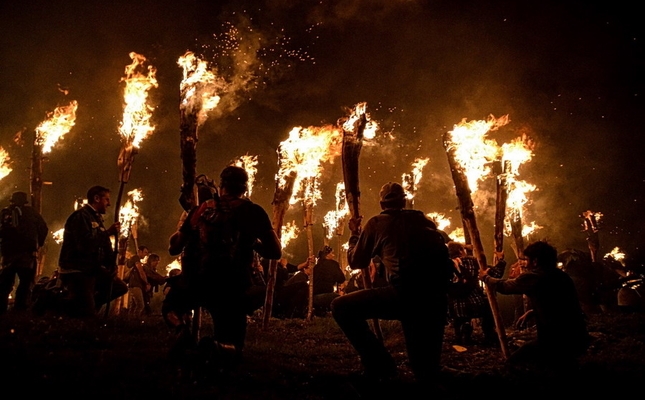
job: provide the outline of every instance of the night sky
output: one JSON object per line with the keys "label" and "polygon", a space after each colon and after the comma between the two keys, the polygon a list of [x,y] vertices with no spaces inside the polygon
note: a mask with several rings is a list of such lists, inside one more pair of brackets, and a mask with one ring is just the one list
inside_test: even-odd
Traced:
{"label": "night sky", "polygon": [[[98,184],[112,188],[114,201],[119,186],[116,160],[121,146],[117,128],[123,114],[123,76],[132,51],[144,55],[157,70],[158,88],[150,91],[155,132],[141,144],[126,191],[141,187],[144,198],[139,204],[142,220],[138,241],[162,256],[162,263],[173,261],[165,249],[182,211],[177,198],[182,181],[179,148],[179,85],[183,74],[176,60],[189,49],[204,58],[229,82],[245,82],[222,95],[222,102],[199,131],[198,172],[214,177],[233,159],[245,154],[258,155],[258,173],[251,198],[270,213],[277,169],[276,149],[293,127],[332,124],[345,115],[345,108],[365,101],[372,118],[382,129],[374,144],[364,146],[361,156],[362,213],[368,218],[378,212],[378,190],[385,181],[400,181],[418,157],[430,158],[416,193],[415,208],[428,212],[442,212],[452,219],[452,228],[460,225],[457,201],[441,137],[463,119],[480,120],[509,114],[510,124],[488,135],[500,144],[527,133],[535,143],[534,158],[520,169],[521,178],[538,186],[526,208],[525,220],[543,226],[531,239],[549,239],[560,251],[569,248],[587,249],[580,214],[587,210],[601,212],[600,253],[605,254],[617,246],[633,258],[642,251],[644,240],[645,169],[643,165],[644,38],[635,3],[611,2],[591,6],[580,1],[410,1],[379,0],[298,2],[286,1],[33,1],[0,3],[0,145],[10,153],[13,171],[0,182],[0,199],[6,205],[13,190],[29,191],[30,158],[35,129],[54,108],[78,100],[76,125],[53,149],[44,165],[43,214],[52,231],[61,229],[77,197],[83,197],[89,187]],[[334,187],[342,178],[340,158],[325,166],[321,179],[324,197],[316,205],[315,248],[323,246],[322,216],[334,207]],[[492,254],[494,191],[476,196],[476,214],[486,252]],[[285,250],[296,263],[308,256],[304,233]],[[45,273],[55,269],[60,246],[48,239]],[[284,221],[304,219],[299,205],[291,207]],[[240,50],[230,51],[232,27]],[[481,186],[494,189],[493,178]],[[105,219],[113,221],[113,205]],[[13,139],[21,132],[22,143]]]}

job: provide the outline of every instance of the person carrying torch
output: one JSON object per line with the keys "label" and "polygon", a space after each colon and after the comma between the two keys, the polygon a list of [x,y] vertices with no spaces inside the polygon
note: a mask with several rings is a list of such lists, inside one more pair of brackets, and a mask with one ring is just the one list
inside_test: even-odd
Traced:
{"label": "person carrying torch", "polygon": [[60,277],[69,294],[69,303],[66,311],[69,316],[83,318],[89,318],[96,317],[98,310],[104,305],[128,292],[127,284],[116,276],[116,254],[113,249],[110,236],[118,237],[121,223],[117,221],[106,229],[103,223],[103,216],[110,205],[110,189],[100,186],[94,186],[87,191],[88,203],[73,212],[68,218],[65,224],[62,244],[59,260]]}
{"label": "person carrying torch", "polygon": [[405,191],[399,183],[388,182],[380,189],[380,205],[383,211],[367,221],[365,227],[361,229],[361,217],[351,217],[348,224],[352,234],[349,240],[348,261],[352,269],[367,269],[373,257],[379,256],[387,271],[388,286],[358,290],[336,298],[331,303],[332,315],[359,355],[369,384],[377,383],[392,379],[397,375],[397,368],[393,358],[368,325],[368,319],[400,320],[405,337],[407,354],[416,380],[430,390],[438,377],[447,310],[447,292],[451,274],[451,266],[447,247],[435,224],[420,211],[403,209],[406,203]]}

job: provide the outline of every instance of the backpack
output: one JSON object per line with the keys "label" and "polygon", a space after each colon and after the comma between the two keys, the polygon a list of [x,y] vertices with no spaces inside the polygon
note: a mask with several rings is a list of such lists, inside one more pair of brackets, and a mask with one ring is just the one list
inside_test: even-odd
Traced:
{"label": "backpack", "polygon": [[383,212],[394,216],[393,222],[396,233],[397,246],[400,250],[399,261],[399,271],[401,283],[424,286],[444,291],[448,288],[452,275],[453,268],[443,236],[434,228],[433,223],[426,218],[420,210],[404,210],[397,211],[387,211]]}
{"label": "backpack", "polygon": [[201,256],[200,269],[206,270],[215,268],[219,272],[229,276],[231,272],[226,269],[237,269],[243,262],[240,239],[241,235],[240,222],[238,216],[244,213],[237,209],[243,207],[245,203],[250,203],[249,199],[236,199],[230,202],[216,199],[203,203],[200,212],[196,216],[197,220],[196,227],[198,231]]}

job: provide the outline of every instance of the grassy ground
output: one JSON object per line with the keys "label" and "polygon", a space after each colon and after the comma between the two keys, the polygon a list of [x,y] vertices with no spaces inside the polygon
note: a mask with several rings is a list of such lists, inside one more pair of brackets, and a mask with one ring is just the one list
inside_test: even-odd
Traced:
{"label": "grassy ground", "polygon": [[[158,315],[135,320],[118,316],[86,322],[50,316],[38,317],[10,312],[0,318],[0,346],[4,367],[0,380],[4,387],[26,387],[31,395],[60,395],[67,399],[139,399],[143,398],[194,399],[349,399],[378,397],[396,394],[397,398],[428,397],[426,393],[418,393],[407,364],[403,339],[397,322],[380,321],[386,343],[396,360],[401,374],[398,381],[374,394],[353,383],[352,375],[361,369],[355,353],[331,318],[316,318],[312,321],[271,319],[268,330],[263,330],[259,320],[250,320],[244,360],[238,370],[225,377],[208,373],[193,375],[181,371],[170,363],[167,356],[174,338]],[[499,349],[475,344],[461,349],[454,346],[450,328],[446,329],[443,358],[444,398],[463,399],[487,394],[509,398],[543,398],[548,395],[595,395],[609,391],[615,393],[632,388],[645,378],[645,317],[641,314],[603,314],[590,317],[589,328],[594,338],[594,343],[576,371],[564,377],[541,369],[508,367]],[[508,337],[511,350],[532,333],[508,330]],[[205,319],[203,333],[208,335],[209,321]]]}

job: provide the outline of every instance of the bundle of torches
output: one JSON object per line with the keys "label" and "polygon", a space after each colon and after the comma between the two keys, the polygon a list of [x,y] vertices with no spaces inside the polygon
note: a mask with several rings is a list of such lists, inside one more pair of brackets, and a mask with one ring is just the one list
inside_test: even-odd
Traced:
{"label": "bundle of torches", "polygon": [[[486,120],[462,121],[444,135],[444,146],[449,158],[462,214],[463,227],[450,228],[450,219],[441,213],[431,212],[426,215],[454,240],[466,243],[478,238],[478,232],[468,231],[476,228],[473,215],[464,214],[472,200],[469,196],[478,194],[479,183],[490,177],[496,177],[505,199],[501,205],[504,226],[495,227],[513,240],[513,248],[519,258],[523,249],[522,239],[540,227],[533,222],[523,222],[528,196],[537,187],[518,178],[520,166],[531,160],[533,143],[523,136],[501,146],[486,136],[510,122],[508,116],[497,118],[490,116]],[[378,125],[370,119],[366,103],[357,103],[336,124],[317,127],[294,127],[277,149],[278,171],[275,176],[275,193],[273,203],[273,226],[281,239],[283,249],[304,230],[307,234],[309,255],[314,255],[312,227],[315,223],[314,210],[322,196],[320,187],[325,165],[333,164],[342,154],[344,140],[358,140],[360,144],[371,145],[379,129]],[[127,191],[129,197],[124,206],[120,204],[124,184],[128,182],[134,159],[142,142],[154,132],[151,116],[155,108],[148,104],[148,91],[157,87],[156,71],[141,54],[129,53],[133,63],[125,67],[123,117],[118,128],[122,146],[118,161],[120,189],[115,210],[115,219],[121,222],[121,235],[113,245],[123,254],[140,216],[138,204],[144,199],[141,189]],[[230,88],[205,61],[190,51],[178,59],[178,64],[183,70],[183,79],[179,88],[181,117],[180,125],[184,186],[182,190],[190,199],[192,207],[197,204],[195,189],[197,131]],[[358,196],[354,188],[345,188],[345,181],[336,184],[334,208],[325,215],[322,224],[325,231],[325,245],[335,237],[338,241],[338,258],[347,245],[341,241],[347,219],[358,211]],[[78,103],[74,100],[68,105],[59,107],[37,128],[34,142],[35,160],[50,151],[74,125]],[[405,188],[408,209],[414,207],[415,194],[422,183],[422,171],[431,159],[423,157],[413,161],[411,173],[403,173],[401,185]],[[257,156],[246,154],[233,160],[230,164],[241,166],[248,172],[249,182],[247,196],[251,196],[258,163]],[[303,211],[302,223],[283,221],[288,208],[298,203]],[[0,147],[0,180],[11,172],[9,154]],[[32,167],[32,199],[39,204],[40,170]],[[62,229],[53,233],[54,240],[59,244],[62,240]],[[180,260],[174,260],[166,269],[180,268]],[[495,163],[501,164],[501,169],[495,172],[491,166]]]}

